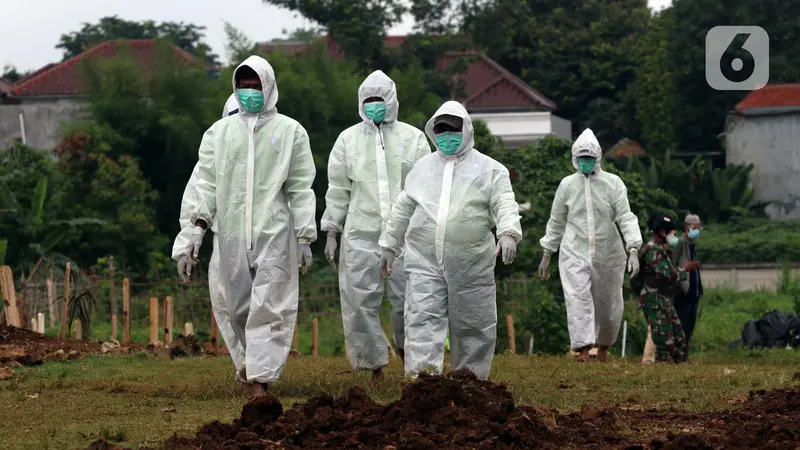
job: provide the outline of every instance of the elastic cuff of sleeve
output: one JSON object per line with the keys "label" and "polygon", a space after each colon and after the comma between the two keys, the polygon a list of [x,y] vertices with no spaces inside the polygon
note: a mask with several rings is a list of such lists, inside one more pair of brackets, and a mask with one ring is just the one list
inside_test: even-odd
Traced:
{"label": "elastic cuff of sleeve", "polygon": [[547,249],[544,249],[544,256],[548,257],[552,256],[553,252]]}
{"label": "elastic cuff of sleeve", "polygon": [[298,238],[297,241],[300,244],[311,244],[311,240],[308,238]]}
{"label": "elastic cuff of sleeve", "polygon": [[638,254],[638,248],[634,248],[636,247],[632,248],[631,248],[628,250],[629,254],[635,253]]}
{"label": "elastic cuff of sleeve", "polygon": [[330,239],[334,239],[334,240],[338,237],[338,233],[334,231],[330,231],[328,232],[327,233],[327,238]]}

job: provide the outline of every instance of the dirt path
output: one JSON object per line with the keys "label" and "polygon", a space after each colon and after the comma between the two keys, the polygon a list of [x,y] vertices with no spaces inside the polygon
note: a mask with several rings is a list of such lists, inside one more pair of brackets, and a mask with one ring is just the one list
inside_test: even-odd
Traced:
{"label": "dirt path", "polygon": [[[277,399],[269,397],[244,405],[240,418],[229,424],[213,422],[201,428],[193,438],[174,436],[165,442],[163,449],[262,449],[341,448],[398,450],[403,449],[535,449],[594,448],[642,449],[749,449],[754,448],[793,449],[800,446],[800,388],[753,392],[732,412],[699,414],[682,411],[633,411],[620,408],[582,411],[569,414],[527,407],[516,407],[511,394],[503,385],[479,381],[467,373],[457,373],[449,377],[422,377],[416,382],[406,385],[398,401],[385,405],[374,403],[361,388],[354,388],[338,400],[328,396],[315,397],[286,411]],[[90,445],[89,450],[121,450],[107,442],[99,441]]]}

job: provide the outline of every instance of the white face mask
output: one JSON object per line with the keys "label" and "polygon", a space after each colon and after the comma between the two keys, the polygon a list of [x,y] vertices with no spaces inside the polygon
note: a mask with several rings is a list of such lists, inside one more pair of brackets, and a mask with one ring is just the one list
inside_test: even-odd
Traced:
{"label": "white face mask", "polygon": [[676,247],[678,243],[678,239],[673,230],[670,234],[666,236],[666,241],[670,246],[671,247]]}

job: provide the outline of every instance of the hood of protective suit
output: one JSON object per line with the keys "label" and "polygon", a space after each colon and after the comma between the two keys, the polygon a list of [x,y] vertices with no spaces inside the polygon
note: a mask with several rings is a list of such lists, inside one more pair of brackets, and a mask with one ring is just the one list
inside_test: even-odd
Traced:
{"label": "hood of protective suit", "polygon": [[372,122],[365,114],[363,110],[363,102],[367,99],[373,97],[379,97],[383,99],[386,104],[386,109],[384,123],[392,123],[397,120],[399,108],[399,103],[396,88],[394,81],[390,78],[381,70],[376,70],[367,77],[360,86],[358,92],[358,108],[359,114],[364,122]]}
{"label": "hood of protective suit", "polygon": [[577,156],[590,156],[596,158],[595,170],[601,169],[601,163],[602,151],[599,142],[590,128],[587,128],[582,132],[574,142],[572,146],[572,163],[574,168],[578,171]]}
{"label": "hood of protective suit", "polygon": [[263,58],[255,55],[251,55],[237,67],[233,74],[232,81],[234,96],[238,105],[239,112],[245,115],[250,114],[242,107],[241,102],[236,95],[236,74],[241,67],[247,66],[254,70],[259,77],[262,85],[262,91],[264,95],[264,104],[259,113],[265,113],[276,109],[278,98],[278,91],[274,71],[271,65]]}
{"label": "hood of protective suit", "polygon": [[225,104],[223,110],[222,114],[222,118],[238,113],[240,107],[237,95],[235,93],[230,95]]}
{"label": "hood of protective suit", "polygon": [[455,154],[456,156],[460,156],[472,150],[474,143],[474,129],[468,113],[464,107],[459,103],[455,101],[448,101],[443,104],[426,124],[425,129],[426,134],[434,144],[437,152],[444,155],[436,145],[434,126],[436,118],[443,115],[449,115],[461,118],[463,122],[462,130],[463,138],[461,145]]}

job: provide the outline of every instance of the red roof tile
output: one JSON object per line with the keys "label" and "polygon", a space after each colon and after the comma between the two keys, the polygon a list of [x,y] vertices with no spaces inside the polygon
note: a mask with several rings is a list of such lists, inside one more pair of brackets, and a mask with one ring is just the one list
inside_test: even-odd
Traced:
{"label": "red roof tile", "polygon": [[[437,70],[444,71],[452,64],[462,58],[472,56],[476,58],[464,72],[458,75],[452,82],[463,81],[465,97],[457,99],[463,102],[468,110],[483,109],[543,109],[552,111],[557,108],[556,104],[487,56],[476,51],[455,51],[447,53],[439,60]],[[259,44],[260,50],[269,53],[280,49],[290,54],[303,54],[309,45],[295,42],[287,43],[271,42]],[[328,44],[328,56],[334,59],[342,58],[343,54],[339,45],[327,35],[322,39]],[[385,41],[387,48],[397,49],[401,47],[405,40],[405,36],[386,36]]]}
{"label": "red roof tile", "polygon": [[749,110],[764,108],[789,107],[800,107],[800,83],[793,83],[789,84],[769,84],[761,89],[750,92],[735,108],[738,112],[743,113]]}
{"label": "red roof tile", "polygon": [[[134,60],[140,67],[149,70],[155,68],[157,57],[157,46],[159,41],[151,39],[143,40],[126,40],[108,41],[97,45],[77,56],[48,68],[43,69],[15,85],[11,92],[11,96],[18,97],[37,96],[78,95],[83,92],[81,84],[82,73],[81,62],[87,60],[96,58],[111,59],[117,56],[120,44],[128,46]],[[208,64],[180,48],[172,46],[172,52],[174,56],[191,64],[203,64],[207,68],[211,68]]]}

